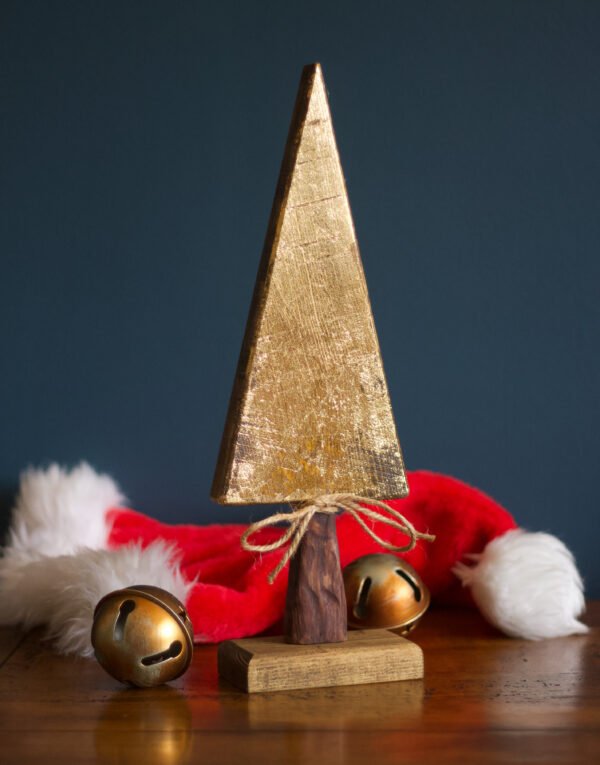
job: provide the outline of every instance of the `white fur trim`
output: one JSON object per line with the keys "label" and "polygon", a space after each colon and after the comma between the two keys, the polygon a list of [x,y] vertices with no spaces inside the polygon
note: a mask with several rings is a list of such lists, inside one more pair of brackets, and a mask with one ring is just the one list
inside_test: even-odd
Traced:
{"label": "white fur trim", "polygon": [[27,629],[40,625],[46,625],[49,638],[53,639],[58,650],[63,653],[74,653],[86,656],[94,655],[90,640],[94,608],[100,599],[111,591],[136,584],[154,585],[166,589],[185,603],[188,590],[194,585],[184,581],[175,562],[173,549],[160,540],[142,550],[139,545],[130,545],[112,551],[85,549],[74,554],[55,557],[41,556],[36,560],[19,564],[15,559],[7,558],[0,559],[0,625],[20,625]]}
{"label": "white fur trim", "polygon": [[123,503],[124,499],[116,484],[109,476],[96,473],[88,464],[83,463],[69,471],[54,464],[45,470],[29,469],[22,474],[19,494],[13,512],[7,547],[3,550],[4,556],[12,557],[22,563],[34,560],[42,555],[50,556],[69,555],[84,547],[97,549],[106,547],[109,530],[105,516],[107,510]]}
{"label": "white fur trim", "polygon": [[98,601],[111,591],[135,584],[153,585],[164,588],[184,602],[191,584],[185,582],[178,569],[173,548],[159,540],[142,551],[140,545],[134,544],[110,551],[106,549],[110,529],[106,521],[106,511],[123,503],[124,499],[115,483],[110,477],[96,473],[89,465],[84,462],[70,472],[53,464],[46,470],[29,469],[22,475],[19,495],[14,509],[7,545],[0,560],[0,625],[21,625],[25,629],[44,624],[60,652],[93,655],[90,637],[94,609]]}
{"label": "white fur trim", "polygon": [[531,533],[519,529],[510,531],[488,543],[482,554],[468,556],[476,563],[472,567],[459,562],[452,570],[465,586],[470,587],[474,600],[487,620],[509,636],[534,640],[586,633],[589,628],[575,618],[583,613],[585,606],[582,581],[571,553],[559,539],[547,533]]}

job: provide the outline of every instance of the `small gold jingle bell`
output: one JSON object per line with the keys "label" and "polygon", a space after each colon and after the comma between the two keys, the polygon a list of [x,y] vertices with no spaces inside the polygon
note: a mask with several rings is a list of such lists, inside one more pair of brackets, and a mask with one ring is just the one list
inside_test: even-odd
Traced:
{"label": "small gold jingle bell", "polygon": [[95,609],[91,640],[98,662],[108,673],[121,682],[140,687],[156,686],[175,679],[187,670],[193,654],[193,626],[182,603],[173,595],[157,586],[135,585],[108,594],[100,600]]}
{"label": "small gold jingle bell", "polygon": [[357,628],[371,628],[400,629],[402,634],[406,634],[414,628],[428,608],[430,601],[429,591],[415,569],[403,560],[391,554],[370,554],[357,559],[344,568],[343,574],[348,613],[348,625]]}

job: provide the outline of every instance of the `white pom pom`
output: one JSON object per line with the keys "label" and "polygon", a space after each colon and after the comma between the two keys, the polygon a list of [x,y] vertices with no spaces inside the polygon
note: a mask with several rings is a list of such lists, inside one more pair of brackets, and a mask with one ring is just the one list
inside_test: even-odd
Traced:
{"label": "white pom pom", "polygon": [[519,529],[508,532],[490,542],[481,555],[468,556],[476,563],[472,567],[459,562],[453,570],[464,586],[470,587],[474,600],[487,620],[509,636],[535,640],[587,633],[588,627],[576,619],[585,609],[582,581],[571,553],[559,539],[547,533],[530,533]]}

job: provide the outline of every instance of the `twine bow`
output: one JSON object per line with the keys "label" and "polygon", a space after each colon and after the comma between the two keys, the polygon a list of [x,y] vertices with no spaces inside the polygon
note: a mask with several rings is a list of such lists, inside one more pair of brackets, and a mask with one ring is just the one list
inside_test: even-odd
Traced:
{"label": "twine bow", "polygon": [[[383,548],[395,552],[407,552],[413,549],[419,539],[434,541],[435,535],[420,532],[399,512],[383,501],[353,495],[335,494],[321,496],[302,505],[293,511],[276,513],[249,526],[241,537],[241,547],[247,551],[263,553],[277,550],[289,542],[289,546],[277,565],[268,576],[268,580],[271,585],[285,565],[294,555],[315,513],[334,515],[340,510],[348,512],[360,525],[369,536]],[[383,523],[410,537],[408,543],[403,546],[396,546],[383,539],[366,523],[365,518]],[[262,545],[250,543],[249,538],[261,529],[283,521],[289,524],[289,528],[274,542]],[[377,507],[365,507],[362,503]]]}

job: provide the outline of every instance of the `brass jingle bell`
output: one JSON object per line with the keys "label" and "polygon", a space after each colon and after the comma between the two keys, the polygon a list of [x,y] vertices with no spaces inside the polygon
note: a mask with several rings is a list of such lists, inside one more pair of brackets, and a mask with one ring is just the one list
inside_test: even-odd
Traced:
{"label": "brass jingle bell", "polygon": [[371,554],[360,557],[344,568],[343,574],[348,613],[348,625],[357,628],[371,628],[400,629],[402,634],[406,634],[414,628],[428,608],[430,601],[429,591],[415,569],[403,560],[391,554]]}
{"label": "brass jingle bell", "polygon": [[156,686],[175,679],[187,670],[193,654],[193,626],[182,603],[170,593],[158,587],[143,585],[134,585],[108,594],[100,600],[95,609],[91,640],[98,662],[108,673],[121,682],[140,687]]}

